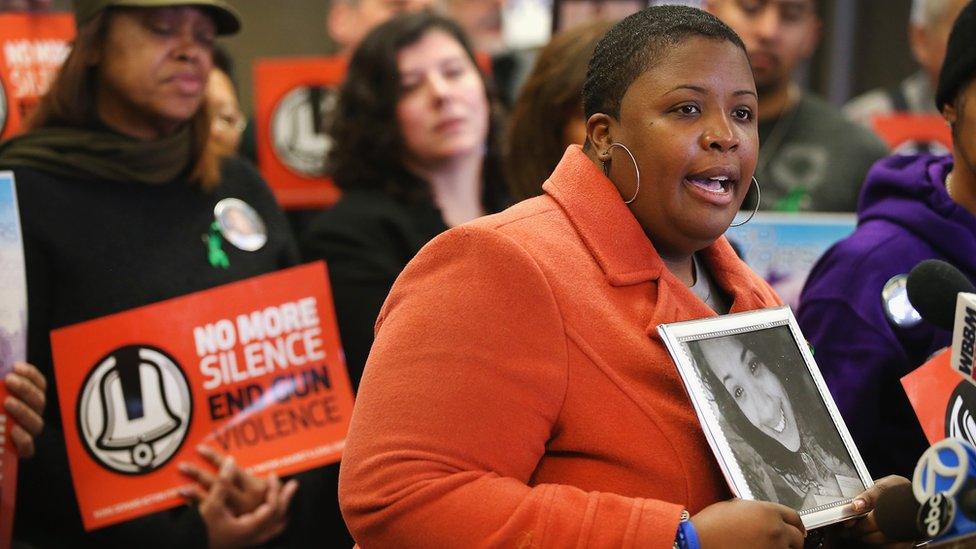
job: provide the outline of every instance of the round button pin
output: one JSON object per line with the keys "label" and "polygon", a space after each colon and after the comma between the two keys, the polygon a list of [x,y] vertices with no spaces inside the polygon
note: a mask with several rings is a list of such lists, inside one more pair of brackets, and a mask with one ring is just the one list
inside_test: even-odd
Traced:
{"label": "round button pin", "polygon": [[267,231],[264,222],[255,210],[248,204],[242,200],[235,198],[227,198],[219,201],[214,208],[214,214],[219,226],[221,234],[226,240],[239,249],[251,252],[261,249],[267,243]]}

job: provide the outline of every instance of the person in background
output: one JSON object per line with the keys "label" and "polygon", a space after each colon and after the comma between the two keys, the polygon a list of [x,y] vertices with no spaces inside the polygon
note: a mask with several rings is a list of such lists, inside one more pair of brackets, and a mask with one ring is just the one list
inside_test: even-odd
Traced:
{"label": "person in background", "polygon": [[784,211],[824,211],[851,212],[855,210],[861,184],[870,166],[888,152],[886,145],[870,131],[849,121],[836,109],[811,93],[803,90],[793,79],[794,70],[814,53],[820,39],[821,23],[818,13],[818,0],[704,0],[705,8],[733,28],[746,44],[760,99],[759,113],[760,155],[755,176],[763,183],[761,209]]}
{"label": "person in background", "polygon": [[208,79],[206,89],[207,107],[212,118],[211,135],[211,143],[217,150],[217,154],[224,156],[235,154],[240,144],[246,121],[241,109],[233,75],[233,63],[226,50],[219,47],[214,47],[214,66]]}
{"label": "person in background", "polygon": [[410,259],[432,238],[450,227],[502,209],[506,200],[492,113],[492,101],[487,80],[479,70],[466,36],[457,24],[430,12],[399,16],[373,30],[352,56],[349,73],[339,92],[338,112],[331,129],[337,143],[330,153],[331,176],[344,193],[337,205],[317,216],[299,242],[306,260],[325,258],[329,271],[343,347],[353,387],[357,387],[373,338],[373,328],[377,314],[393,282]]}
{"label": "person in background", "polygon": [[441,5],[446,15],[455,20],[469,38],[475,51],[492,55],[500,53],[505,47],[503,38],[502,13],[506,0],[442,0]]}
{"label": "person in background", "polygon": [[[347,58],[361,41],[372,29],[398,14],[439,7],[438,0],[332,0],[324,24],[328,36],[334,41],[335,55]],[[327,173],[331,170],[324,161],[328,156],[328,151],[335,141],[328,133],[329,120],[334,114],[334,89],[330,87],[309,87],[307,96],[295,110],[301,116],[309,117],[301,125],[293,146],[298,154],[306,158],[323,160],[322,166],[312,164],[316,172]],[[287,212],[290,223],[295,234],[301,234],[307,229],[310,222],[321,212],[322,208],[292,209]],[[257,161],[255,126],[252,118],[245,128],[241,148],[242,155],[256,163]]]}
{"label": "person in background", "polygon": [[510,117],[504,157],[507,176],[513,200],[521,200],[542,194],[542,184],[558,163],[567,147],[572,144],[583,144],[586,134],[582,103],[582,90],[588,62],[596,45],[614,22],[596,21],[560,32],[541,50],[512,110]]}
{"label": "person in background", "polygon": [[328,36],[332,38],[337,46],[339,55],[350,55],[364,38],[375,28],[398,14],[414,12],[435,7],[439,0],[333,0],[330,6],[325,24]]}
{"label": "person in background", "polygon": [[940,112],[935,104],[934,95],[938,80],[939,72],[944,60],[949,33],[956,18],[962,9],[971,0],[913,0],[908,28],[908,36],[913,56],[920,67],[918,71],[906,78],[895,87],[872,90],[849,101],[844,107],[844,115],[870,129],[874,117],[901,113],[925,113],[936,114]]}
{"label": "person in background", "polygon": [[503,30],[503,15],[508,0],[443,0],[437,4],[442,14],[456,21],[470,39],[474,51],[489,58],[491,63],[491,74],[499,101],[507,110],[514,103],[514,99],[527,74],[536,53],[536,48],[510,48],[506,42]]}
{"label": "person in background", "polygon": [[[54,379],[49,334],[54,329],[272,271],[297,263],[297,248],[272,194],[251,166],[233,157],[220,157],[207,148],[211,122],[204,104],[215,36],[236,32],[241,25],[237,13],[223,0],[77,0],[74,5],[78,31],[71,53],[27,124],[27,132],[0,145],[0,167],[14,171],[22,225],[28,293],[28,357],[48,379]],[[208,486],[193,492],[195,504],[146,516],[88,533],[84,532],[69,470],[59,405],[50,382],[46,393],[45,429],[37,438],[37,456],[20,467],[14,530],[15,540],[37,547],[111,546],[115,547],[238,546],[269,541],[290,526],[300,530],[308,526],[291,506],[299,485],[293,480],[283,484],[274,476],[255,478],[219,455],[212,458],[221,465]],[[262,246],[256,248],[216,229],[215,206],[232,197],[263,221]],[[228,494],[243,495],[248,504],[231,512]],[[300,498],[317,496],[306,488]]]}
{"label": "person in background", "polygon": [[[357,542],[364,547],[725,547],[803,547],[805,530],[796,511],[775,503],[733,499],[657,330],[658,324],[778,305],[776,294],[736,256],[723,236],[750,188],[758,150],[755,85],[742,41],[725,25],[701,9],[663,5],[639,11],[614,26],[598,44],[591,59],[583,92],[588,133],[585,146],[571,145],[543,188],[546,194],[444,232],[424,247],[399,276],[376,322],[376,336],[351,420],[340,476],[340,504]],[[867,514],[881,490],[906,479],[886,479],[854,500],[854,508]],[[845,530],[853,535],[874,531],[872,514]]]}
{"label": "person in background", "polygon": [[895,156],[878,163],[868,175],[859,208],[857,231],[824,253],[812,270],[801,295],[797,321],[815,350],[816,360],[871,474],[911,474],[920,455],[927,447],[926,438],[899,380],[951,342],[951,333],[923,320],[906,299],[906,278],[911,269],[924,259],[944,259],[976,282],[976,80],[976,2],[965,6],[952,29],[934,100],[950,126],[954,143],[952,156]]}

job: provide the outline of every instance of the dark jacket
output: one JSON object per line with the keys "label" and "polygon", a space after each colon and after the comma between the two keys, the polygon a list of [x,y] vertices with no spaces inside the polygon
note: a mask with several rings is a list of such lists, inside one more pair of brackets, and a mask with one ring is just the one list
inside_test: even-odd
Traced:
{"label": "dark jacket", "polygon": [[933,353],[950,344],[952,334],[916,317],[897,322],[890,319],[885,309],[899,312],[899,302],[882,299],[884,286],[894,287],[893,279],[907,274],[920,261],[933,258],[950,262],[976,281],[976,218],[947,195],[944,177],[952,169],[951,157],[921,156],[894,156],[875,164],[868,176],[859,202],[858,227],[854,234],[832,247],[816,264],[801,295],[798,322],[815,350],[815,357],[834,398],[873,477],[895,473],[911,478],[917,459],[928,445],[899,379],[926,361]]}

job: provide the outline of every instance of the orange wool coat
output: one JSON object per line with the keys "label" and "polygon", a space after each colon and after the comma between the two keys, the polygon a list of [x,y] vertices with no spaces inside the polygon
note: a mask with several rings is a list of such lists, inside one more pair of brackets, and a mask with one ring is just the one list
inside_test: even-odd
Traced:
{"label": "orange wool coat", "polygon": [[[678,373],[656,330],[659,324],[715,315],[667,269],[614,187],[577,146],[569,149],[544,188],[546,194],[444,233],[425,247],[400,275],[383,308],[353,415],[340,475],[340,503],[356,542],[365,547],[672,547],[682,508],[694,513],[731,495],[702,431]],[[704,258],[718,283],[733,297],[733,313],[781,304],[771,288],[740,261],[724,237],[704,251]]]}

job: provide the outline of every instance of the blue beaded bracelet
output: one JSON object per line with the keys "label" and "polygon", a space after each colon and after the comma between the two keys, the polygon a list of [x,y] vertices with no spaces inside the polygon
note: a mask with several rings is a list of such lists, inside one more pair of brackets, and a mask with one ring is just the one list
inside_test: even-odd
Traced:
{"label": "blue beaded bracelet", "polygon": [[690,521],[690,517],[687,511],[683,511],[681,521],[679,525],[674,544],[674,549],[701,549],[701,544],[694,526]]}

